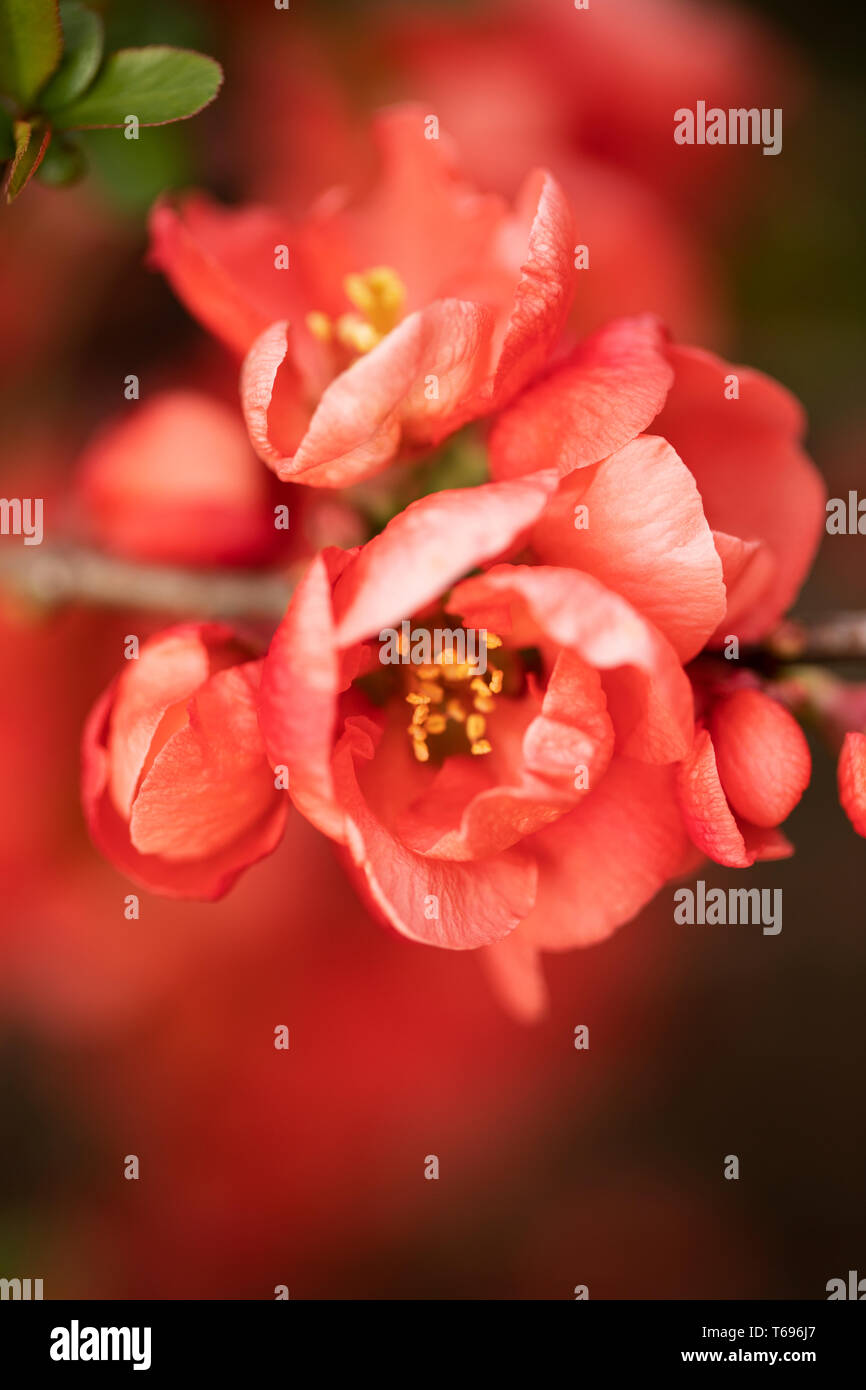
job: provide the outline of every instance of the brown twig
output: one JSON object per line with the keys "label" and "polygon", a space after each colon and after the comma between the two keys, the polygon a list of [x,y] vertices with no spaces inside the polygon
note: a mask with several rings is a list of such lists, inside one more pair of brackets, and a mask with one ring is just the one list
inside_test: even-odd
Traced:
{"label": "brown twig", "polygon": [[[221,569],[197,570],[136,562],[77,546],[25,546],[14,538],[0,540],[0,580],[22,598],[46,607],[75,602],[106,608],[135,609],[206,619],[215,618],[278,622],[283,614],[296,577],[290,571]],[[866,611],[833,614],[811,623],[785,622],[761,645],[741,650],[740,663],[769,668],[784,666],[866,660]]]}
{"label": "brown twig", "polygon": [[25,600],[49,607],[71,602],[100,607],[149,610],[206,619],[280,620],[285,610],[293,580],[287,572],[218,569],[198,570],[134,562],[81,547],[44,545],[28,547],[10,538],[0,542],[0,581]]}

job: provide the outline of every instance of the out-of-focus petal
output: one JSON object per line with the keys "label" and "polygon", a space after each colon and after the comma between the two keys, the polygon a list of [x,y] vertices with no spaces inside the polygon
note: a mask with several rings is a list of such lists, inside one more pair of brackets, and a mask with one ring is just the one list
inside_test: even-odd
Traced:
{"label": "out-of-focus petal", "polygon": [[866,734],[854,731],[846,733],[838,762],[838,783],[840,802],[854,829],[862,836],[866,836]]}
{"label": "out-of-focus petal", "polygon": [[150,217],[150,263],[166,275],[175,292],[189,310],[207,329],[239,355],[246,352],[256,337],[270,324],[298,310],[297,284],[290,271],[277,268],[276,248],[286,244],[287,229],[270,211],[259,208],[237,210],[225,208],[200,194],[189,196],[177,207],[167,201],[158,202]]}
{"label": "out-of-focus petal", "polygon": [[[803,412],[794,397],[775,381],[751,368],[729,365],[711,353],[676,345],[668,349],[676,377],[664,408],[653,424],[653,431],[667,438],[695,476],[708,520],[713,529],[767,544],[777,565],[750,611],[742,615],[738,634],[741,641],[758,640],[768,632],[793,602],[810,566],[825,526],[825,487],[819,474],[801,446],[804,424]],[[739,398],[726,399],[726,378],[737,376]]]}
{"label": "out-of-focus petal", "polygon": [[267,475],[256,458],[239,414],[218,400],[194,391],[168,391],[125,411],[90,443],[81,461],[78,493],[88,524],[104,547],[132,557],[173,563],[206,564],[241,562],[262,556],[274,545],[273,519],[267,508]]}

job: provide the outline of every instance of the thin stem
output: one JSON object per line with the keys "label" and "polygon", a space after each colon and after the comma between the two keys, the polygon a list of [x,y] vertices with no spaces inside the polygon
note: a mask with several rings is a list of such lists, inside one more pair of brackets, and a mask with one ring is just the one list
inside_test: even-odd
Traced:
{"label": "thin stem", "polygon": [[271,620],[275,625],[283,616],[293,584],[291,574],[278,571],[250,571],[222,569],[195,570],[134,562],[84,548],[40,545],[29,547],[7,541],[0,548],[0,580],[25,600],[48,606],[74,602],[100,607],[147,610],[205,619]]}
{"label": "thin stem", "polygon": [[[74,602],[107,608],[136,609],[197,618],[279,622],[297,577],[293,571],[220,569],[197,570],[135,562],[82,547],[44,545],[29,547],[7,540],[0,547],[0,580],[25,600],[48,606]],[[809,623],[785,622],[762,644],[741,649],[739,664],[769,670],[795,665],[866,661],[866,612],[842,612]]]}

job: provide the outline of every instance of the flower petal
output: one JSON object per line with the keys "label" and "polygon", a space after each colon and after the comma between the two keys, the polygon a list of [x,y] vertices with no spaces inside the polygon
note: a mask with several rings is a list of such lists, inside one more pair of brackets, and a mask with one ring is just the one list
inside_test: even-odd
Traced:
{"label": "flower petal", "polygon": [[[400,824],[401,837],[421,852],[450,859],[478,859],[509,847],[568,813],[602,779],[613,752],[614,735],[599,674],[569,651],[559,653],[538,713],[533,719],[530,701],[509,700],[489,718],[489,734],[493,744],[493,752],[482,760],[451,759]],[[479,790],[461,774],[479,769],[492,784]]]}
{"label": "flower petal", "polygon": [[714,705],[709,724],[720,781],[729,803],[738,816],[758,827],[771,828],[781,823],[798,803],[811,777],[811,759],[807,742],[799,724],[783,706],[759,690],[741,689]]}
{"label": "flower petal", "polygon": [[[492,388],[494,401],[501,402],[511,398],[545,365],[562,329],[573,296],[575,276],[573,262],[574,224],[568,201],[556,180],[544,170],[536,170],[527,180],[519,196],[515,219],[518,225],[529,221],[527,245],[505,331]],[[517,240],[513,232],[508,232],[509,240]]]}
{"label": "flower petal", "polygon": [[300,582],[268,649],[259,694],[259,717],[271,767],[285,766],[289,771],[289,793],[296,806],[317,828],[338,841],[344,840],[344,818],[332,780],[331,759],[337,721],[337,697],[342,687],[331,600],[334,576],[351,558],[351,553],[317,556]]}
{"label": "flower petal", "polygon": [[150,216],[150,264],[165,273],[178,297],[201,324],[239,355],[245,353],[258,335],[271,323],[300,311],[297,278],[276,266],[275,248],[286,243],[288,230],[272,212],[258,208],[238,210],[225,208],[199,194],[188,197],[177,207],[164,200],[157,203]]}
{"label": "flower petal", "polygon": [[346,832],[349,854],[364,880],[368,894],[382,915],[399,933],[414,940],[452,949],[471,949],[503,938],[529,913],[535,897],[536,871],[533,859],[515,848],[477,863],[463,864],[418,854],[402,844],[373,813],[360,790],[354,764],[356,758],[372,759],[380,730],[366,718],[349,718],[334,755],[334,779],[346,816]]}
{"label": "flower petal", "polygon": [[693,843],[705,854],[716,862],[730,867],[747,868],[759,860],[785,858],[793,848],[779,831],[738,822],[729,806],[719,775],[712,739],[708,730],[702,729],[697,734],[693,749],[680,765],[677,777],[677,795],[687,829]]}
{"label": "flower petal", "polygon": [[540,639],[571,651],[606,674],[604,680],[609,709],[617,734],[617,747],[622,753],[656,763],[679,760],[691,745],[693,729],[692,690],[673,649],[664,637],[623,599],[586,573],[558,568],[499,565],[483,575],[466,580],[456,588],[448,605],[474,626],[490,626],[504,636],[508,631],[519,645],[537,645]]}
{"label": "flower petal", "polygon": [[260,557],[275,545],[272,519],[267,510],[267,476],[257,461],[238,413],[217,399],[194,391],[165,391],[109,424],[89,445],[81,462],[78,492],[91,525],[103,545],[122,554],[154,561],[194,564],[233,563]]}
{"label": "flower petal", "polygon": [[628,600],[666,636],[683,661],[691,659],[703,647],[725,613],[725,594],[721,564],[692,474],[665,440],[652,436],[641,436],[598,464],[582,469],[564,480],[531,534],[531,544],[541,563],[565,566],[588,572]]}
{"label": "flower petal", "polygon": [[840,802],[855,831],[862,836],[866,836],[866,735],[857,731],[846,733],[838,762],[838,782]]}
{"label": "flower petal", "polygon": [[539,867],[538,901],[532,913],[520,928],[520,936],[542,950],[563,950],[599,942],[636,915],[657,892],[679,872],[688,852],[688,843],[674,792],[675,769],[644,764],[617,755],[588,800],[532,840]]}
{"label": "flower petal", "polygon": [[[804,427],[803,413],[797,401],[775,381],[750,368],[729,365],[713,354],[675,345],[668,349],[676,380],[662,412],[653,423],[653,431],[667,438],[695,476],[708,520],[713,529],[766,544],[777,563],[758,602],[742,618],[738,634],[741,641],[755,641],[767,633],[791,605],[810,566],[825,526],[825,484],[800,445]],[[739,399],[726,399],[726,381],[732,373],[738,378]]]}
{"label": "flower petal", "polygon": [[281,800],[265,756],[256,703],[262,663],[252,662],[217,672],[200,687],[189,702],[189,721],[166,741],[144,777],[134,801],[130,817],[130,838],[137,851],[181,863],[206,859],[229,850],[234,842],[259,824],[268,822],[276,800]]}
{"label": "flower petal", "polygon": [[526,479],[434,493],[412,503],[367,544],[343,574],[335,591],[335,610],[338,621],[337,639],[342,648],[370,637],[444,595],[453,583],[473,568],[501,554],[537,519],[556,484],[556,477],[550,472]]}
{"label": "flower petal", "polygon": [[168,629],[154,636],[141,647],[138,658],[129,661],[117,681],[111,712],[109,740],[111,798],[119,814],[128,817],[138,783],[156,731],[167,711],[173,706],[186,701],[207,678],[211,668],[211,653],[219,643],[234,638],[231,630],[216,624],[187,624]]}
{"label": "flower petal", "polygon": [[[407,425],[413,438],[434,439],[465,421],[464,400],[472,396],[486,369],[493,323],[490,311],[483,306],[455,300],[441,300],[407,317],[370,352],[361,356],[327,386],[308,423],[298,409],[290,438],[275,438],[268,419],[279,373],[286,369],[293,375],[292,393],[298,395],[301,383],[293,363],[286,364],[289,331],[285,323],[272,324],[254,343],[244,363],[241,382],[242,403],[253,447],[280,478],[321,486],[345,486],[376,474],[394,459]],[[431,378],[435,378],[438,399],[428,400],[425,391]]]}
{"label": "flower petal", "polygon": [[495,478],[513,477],[547,466],[556,467],[563,476],[596,462],[623,447],[649,426],[663,405],[674,375],[665,353],[665,338],[660,322],[650,314],[615,321],[585,339],[564,362],[554,368],[499,416],[490,435],[490,471]]}

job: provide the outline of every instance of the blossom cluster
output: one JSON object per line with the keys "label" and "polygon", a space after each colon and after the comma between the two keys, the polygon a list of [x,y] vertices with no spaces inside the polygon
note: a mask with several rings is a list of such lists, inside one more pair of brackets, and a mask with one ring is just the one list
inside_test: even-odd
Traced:
{"label": "blossom cluster", "polygon": [[[362,898],[388,927],[416,942],[455,949],[483,949],[493,977],[516,1010],[529,1017],[542,1005],[539,954],[599,942],[705,857],[736,869],[793,852],[781,828],[807,787],[812,766],[804,733],[778,693],[738,656],[772,635],[800,592],[824,528],[824,484],[803,448],[804,416],[795,398],[764,374],[676,340],[653,313],[622,315],[581,336],[571,307],[582,288],[572,201],[549,170],[530,170],[513,200],[478,190],[462,171],[457,150],[420,107],[400,104],[375,119],[378,171],[364,190],[323,195],[303,217],[252,206],[232,210],[200,195],[161,201],[152,214],[150,257],[192,315],[240,361],[240,410],[177,392],[98,440],[81,476],[93,517],[128,550],[247,563],[281,554],[262,519],[275,497],[290,496],[310,535],[342,540],[290,552],[297,583],[271,640],[217,623],[184,623],[150,638],[96,705],[84,735],[83,801],[94,842],[133,880],[163,895],[214,899],[278,844],[288,815],[301,814],[334,843]],[[210,466],[188,479],[157,475],[158,507],[143,511],[130,446],[145,460],[179,432],[208,433]],[[485,630],[485,670],[441,642],[430,660],[381,661],[381,632],[408,624],[424,631]],[[866,834],[866,734],[851,732],[840,763],[840,795],[856,828]],[[483,447],[485,474],[442,489],[423,484],[447,450],[458,459],[468,437]]]}

